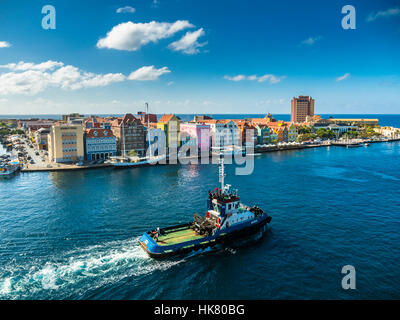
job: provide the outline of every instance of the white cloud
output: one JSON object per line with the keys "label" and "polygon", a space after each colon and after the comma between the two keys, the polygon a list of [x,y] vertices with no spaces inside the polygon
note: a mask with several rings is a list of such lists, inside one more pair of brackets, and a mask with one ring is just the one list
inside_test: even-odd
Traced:
{"label": "white cloud", "polygon": [[248,76],[241,74],[240,75],[232,76],[225,75],[224,78],[225,79],[236,82],[246,80],[253,81],[264,82],[268,81],[270,84],[274,84],[278,83],[285,78],[287,77],[285,76],[281,76],[279,77],[272,74],[266,74],[262,76],[252,75]]}
{"label": "white cloud", "polygon": [[236,81],[234,82],[245,80],[249,78],[244,75],[240,75],[232,76],[225,75],[224,78],[225,79],[232,81]]}
{"label": "white cloud", "polygon": [[263,82],[267,81],[272,84],[278,83],[285,78],[287,78],[284,76],[278,77],[272,74],[267,74],[262,76],[257,79],[258,82]]}
{"label": "white cloud", "polygon": [[124,7],[118,8],[116,11],[116,13],[133,13],[135,12],[135,8],[134,8],[130,6],[126,6]]}
{"label": "white cloud", "polygon": [[76,90],[84,88],[99,87],[107,86],[112,83],[121,82],[127,80],[155,80],[163,74],[171,72],[167,67],[156,69],[152,66],[140,68],[132,73],[128,77],[121,73],[98,74],[84,71],[72,65],[65,65],[61,62],[53,61],[49,61],[37,64],[21,62],[1,65],[0,68],[11,70],[8,72],[0,73],[0,95],[19,94],[33,95],[41,92],[49,88],[58,88],[66,90]]}
{"label": "white cloud", "polygon": [[320,36],[316,36],[318,37],[310,37],[305,40],[304,39],[301,43],[301,45],[310,45],[310,46],[314,44],[315,42],[319,41],[324,37]]}
{"label": "white cloud", "polygon": [[374,21],[379,18],[388,18],[388,17],[400,15],[400,8],[396,8],[398,7],[394,8],[391,8],[384,11],[380,11],[376,13],[373,13],[369,14],[366,20],[367,22],[371,22]]}
{"label": "white cloud", "polygon": [[37,64],[31,63],[27,63],[23,61],[21,61],[17,63],[11,63],[4,65],[0,65],[0,68],[3,68],[8,69],[14,71],[38,70],[41,71],[49,70],[53,69],[57,67],[60,67],[64,65],[62,62],[53,61],[49,60],[49,61]]}
{"label": "white cloud", "polygon": [[198,38],[204,35],[205,34],[203,28],[201,28],[198,30],[193,32],[189,32],[189,31],[180,39],[176,41],[171,43],[168,47],[173,50],[176,51],[182,51],[187,54],[195,54],[199,52],[200,52],[199,48],[202,47],[207,44],[207,42],[201,43],[198,42]]}
{"label": "white cloud", "polygon": [[11,44],[9,42],[5,41],[0,41],[0,48],[6,48],[11,46]]}
{"label": "white cloud", "polygon": [[336,79],[337,82],[342,81],[346,79],[350,76],[350,73],[345,73],[344,75],[337,78]]}
{"label": "white cloud", "polygon": [[163,67],[159,69],[157,69],[153,66],[144,66],[133,72],[129,75],[128,80],[132,80],[146,81],[157,80],[161,75],[172,72],[166,67]]}
{"label": "white cloud", "polygon": [[139,49],[143,46],[151,42],[156,43],[158,40],[170,37],[181,30],[194,27],[195,26],[185,20],[179,20],[173,23],[162,22],[136,23],[131,22],[131,21],[114,26],[107,34],[106,37],[100,39],[97,43],[97,48],[104,48],[120,50],[135,51]]}

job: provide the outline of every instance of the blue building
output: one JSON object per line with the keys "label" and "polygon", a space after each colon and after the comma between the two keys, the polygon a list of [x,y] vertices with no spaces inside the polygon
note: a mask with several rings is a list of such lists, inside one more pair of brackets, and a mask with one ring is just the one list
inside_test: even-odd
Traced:
{"label": "blue building", "polygon": [[110,129],[100,128],[85,129],[85,152],[86,160],[90,161],[95,160],[102,160],[107,159],[112,156],[116,156],[117,149],[117,145],[116,138],[113,133]]}

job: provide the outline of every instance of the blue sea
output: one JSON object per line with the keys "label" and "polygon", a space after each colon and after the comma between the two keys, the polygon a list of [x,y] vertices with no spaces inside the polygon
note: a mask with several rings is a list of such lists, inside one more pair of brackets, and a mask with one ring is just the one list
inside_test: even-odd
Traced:
{"label": "blue sea", "polygon": [[[400,299],[400,212],[400,142],[371,144],[367,147],[349,149],[338,147],[327,147],[263,154],[254,158],[254,171],[251,175],[235,176],[235,165],[227,165],[226,182],[239,189],[242,201],[249,205],[257,204],[272,216],[271,229],[262,237],[258,235],[233,245],[164,261],[156,261],[148,257],[139,246],[137,240],[142,233],[157,226],[167,226],[191,221],[194,212],[205,214],[207,191],[218,185],[218,170],[216,165],[180,165],[158,166],[123,170],[103,169],[73,172],[27,173],[0,180],[0,299]],[[346,265],[353,265],[356,271],[356,290],[342,290],[342,267]],[[387,124],[400,123],[400,116],[387,117]]]}
{"label": "blue sea", "polygon": [[[321,114],[321,118],[327,118],[331,117],[338,118],[354,118],[375,119],[379,119],[379,124],[383,126],[389,126],[400,127],[400,115],[386,114]],[[62,115],[58,114],[41,114],[39,115],[0,115],[0,120],[5,118],[18,119],[28,119],[32,118],[47,119],[62,120]],[[247,115],[239,114],[206,114],[207,115],[212,117],[215,119],[235,119],[252,118],[256,118],[265,117],[265,114],[245,114]],[[290,114],[273,114],[274,118],[279,120],[290,121]],[[183,114],[176,114],[184,121],[188,121],[192,120],[195,114]],[[124,116],[121,114],[101,114],[100,116]],[[84,116],[90,116],[88,113]],[[159,119],[162,115],[158,115]],[[201,115],[205,115],[203,114],[197,114],[196,115]]]}

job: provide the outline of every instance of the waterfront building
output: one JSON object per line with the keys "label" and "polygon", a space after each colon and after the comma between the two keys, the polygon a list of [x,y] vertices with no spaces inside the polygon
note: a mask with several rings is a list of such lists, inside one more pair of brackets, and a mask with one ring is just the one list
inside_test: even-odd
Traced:
{"label": "waterfront building", "polygon": [[251,144],[256,145],[258,142],[258,132],[254,125],[250,122],[245,120],[234,120],[237,126],[240,133],[240,137],[243,145]]}
{"label": "waterfront building", "polygon": [[140,120],[133,116],[132,114],[128,113],[124,117],[120,117],[115,119],[111,122],[111,129],[117,140],[117,154],[125,156],[134,153],[139,156],[144,156],[146,152],[145,143],[145,132],[144,127]]}
{"label": "waterfront building", "polygon": [[210,132],[210,125],[206,124],[196,123],[182,123],[180,126],[181,137],[184,132],[190,140],[194,140],[200,154],[209,152],[211,139]]}
{"label": "waterfront building", "polygon": [[376,126],[379,124],[379,120],[377,119],[362,119],[354,118],[356,119],[348,118],[344,118],[340,119],[336,118],[327,118],[329,119],[325,119],[328,123],[332,123],[340,125],[367,125]]}
{"label": "waterfront building", "polygon": [[62,163],[70,163],[84,160],[84,130],[83,126],[79,125],[75,125],[62,123],[57,123],[51,127],[50,132],[48,136],[48,140],[49,158],[51,162]]}
{"label": "waterfront building", "polygon": [[254,126],[257,131],[257,140],[258,144],[262,145],[265,144],[269,144],[271,140],[270,139],[270,128],[265,124],[255,124]]}
{"label": "waterfront building", "polygon": [[319,129],[331,130],[331,131],[335,133],[337,139],[340,135],[341,135],[350,131],[358,131],[359,127],[355,125],[338,124],[332,123],[333,124],[319,123],[315,123],[313,127],[314,132],[315,132]]}
{"label": "waterfront building", "polygon": [[38,149],[43,150],[48,150],[48,137],[50,133],[50,128],[41,128],[34,132],[35,139],[34,137],[34,139]]}
{"label": "waterfront building", "polygon": [[277,136],[277,141],[280,142],[288,142],[288,129],[285,123],[286,122],[280,121],[278,122],[272,122],[268,123],[268,125],[273,131]]}
{"label": "waterfront building", "polygon": [[199,123],[210,125],[211,145],[214,147],[226,147],[239,146],[241,145],[240,140],[241,135],[237,125],[233,120],[229,120],[227,119],[223,120],[208,119],[200,120],[199,119]]}
{"label": "waterfront building", "polygon": [[299,123],[307,121],[306,120],[307,116],[311,117],[314,116],[314,105],[315,101],[309,96],[300,96],[297,98],[293,97],[293,98],[291,102],[291,122]]}
{"label": "waterfront building", "polygon": [[164,114],[157,124],[157,128],[162,130],[164,132],[166,139],[166,147],[169,149],[175,149],[179,147],[180,145],[180,125],[181,121],[179,118],[172,114]]}
{"label": "waterfront building", "polygon": [[166,139],[165,134],[163,130],[159,128],[157,128],[157,123],[149,123],[148,127],[145,126],[146,146],[147,152],[145,153],[150,152],[150,144],[152,145],[151,152],[150,156],[157,156],[164,155],[166,152]]}
{"label": "waterfront building", "polygon": [[288,142],[288,140],[287,127],[275,127],[277,128],[273,129],[275,133],[276,133],[278,138],[278,142]]}
{"label": "waterfront building", "polygon": [[292,122],[287,125],[288,135],[288,142],[296,142],[297,140],[298,134],[298,130],[295,124]]}
{"label": "waterfront building", "polygon": [[380,134],[389,139],[398,139],[400,136],[400,129],[388,126],[386,126],[384,127],[374,128],[374,131]]}
{"label": "waterfront building", "polygon": [[112,156],[116,156],[117,150],[117,143],[116,138],[111,129],[97,128],[85,129],[85,152],[86,160],[101,160],[107,159]]}
{"label": "waterfront building", "polygon": [[277,143],[278,141],[278,136],[275,132],[274,130],[270,129],[270,143]]}

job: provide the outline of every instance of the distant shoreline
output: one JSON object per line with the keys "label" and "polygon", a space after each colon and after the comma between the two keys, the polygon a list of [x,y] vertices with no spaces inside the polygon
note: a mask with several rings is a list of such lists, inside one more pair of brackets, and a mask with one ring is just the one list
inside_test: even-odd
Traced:
{"label": "distant shoreline", "polygon": [[[27,119],[31,118],[48,119],[61,119],[63,114],[0,114],[0,119]],[[265,116],[266,113],[174,113],[179,116],[193,116],[206,115],[220,117],[233,117],[243,116],[247,117],[254,116]],[[384,113],[368,114],[346,113],[328,114],[321,114],[317,114],[323,117],[338,116],[354,116],[368,118],[379,116],[400,116],[400,114],[388,114]],[[125,114],[123,113],[112,113],[108,114],[96,113],[83,113],[84,116],[122,116]],[[286,117],[290,117],[290,113],[274,113],[273,115],[276,117],[282,116]],[[162,117],[163,113],[157,114],[155,114]]]}

